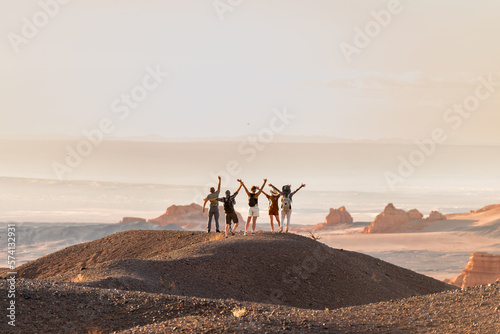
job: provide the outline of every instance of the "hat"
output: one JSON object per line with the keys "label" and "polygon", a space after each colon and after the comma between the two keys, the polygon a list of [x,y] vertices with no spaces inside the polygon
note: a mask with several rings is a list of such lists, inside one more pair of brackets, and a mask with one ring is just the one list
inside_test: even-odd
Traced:
{"label": "hat", "polygon": [[272,189],[271,192],[271,194],[276,195],[278,195],[278,192],[276,190]]}

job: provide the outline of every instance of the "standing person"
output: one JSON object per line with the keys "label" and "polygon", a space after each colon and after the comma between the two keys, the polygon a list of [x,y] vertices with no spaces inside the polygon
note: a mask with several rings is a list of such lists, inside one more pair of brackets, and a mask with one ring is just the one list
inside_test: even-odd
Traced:
{"label": "standing person", "polygon": [[[241,179],[238,179],[238,183],[239,181],[247,193],[249,200],[249,208],[247,222],[244,235],[248,235],[248,231],[251,220],[253,219],[252,230],[252,236],[255,236],[256,222],[259,215],[258,198],[261,193],[263,188],[267,182],[267,179],[264,179],[264,183],[260,189],[255,186],[251,186],[251,191],[248,190]],[[260,191],[256,193],[257,189]]]}
{"label": "standing person", "polygon": [[292,197],[302,188],[307,185],[303,184],[298,188],[295,191],[291,192],[291,185],[284,185],[281,192],[274,185],[270,184],[271,187],[276,191],[280,193],[282,197],[281,202],[281,228],[280,233],[284,228],[284,221],[286,216],[287,222],[285,233],[288,233],[291,216],[292,210]]}
{"label": "standing person", "polygon": [[[238,227],[239,223],[237,215],[234,208],[234,203],[236,205],[235,198],[238,194],[239,190],[240,190],[242,186],[240,183],[240,186],[232,196],[228,189],[225,193],[226,197],[219,198],[215,199],[209,199],[207,200],[220,202],[224,203],[224,209],[226,216],[225,237],[228,238],[229,234],[235,235],[234,231],[236,231]],[[231,229],[231,222],[235,223],[234,229]]]}
{"label": "standing person", "polygon": [[213,200],[218,198],[220,193],[221,179],[220,175],[219,177],[218,175],[218,186],[216,191],[213,186],[210,189],[210,195],[209,193],[204,201],[203,209],[203,213],[205,212],[205,208],[207,201],[210,201],[210,207],[208,217],[208,223],[207,230],[209,234],[211,230],[212,217],[214,217],[215,221],[216,229],[216,233],[220,233],[219,226],[219,206],[218,201]]}
{"label": "standing person", "polygon": [[262,192],[267,198],[269,202],[269,209],[270,223],[272,232],[274,232],[274,228],[273,217],[275,218],[278,225],[278,228],[281,232],[281,226],[279,216],[279,205],[278,201],[281,196],[281,194],[275,190],[273,189],[272,188],[270,196],[265,192],[262,189]]}

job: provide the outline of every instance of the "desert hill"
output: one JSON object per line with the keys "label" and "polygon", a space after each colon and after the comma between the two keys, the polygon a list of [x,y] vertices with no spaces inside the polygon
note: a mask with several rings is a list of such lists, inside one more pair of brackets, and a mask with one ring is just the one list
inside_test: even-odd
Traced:
{"label": "desert hill", "polygon": [[199,232],[173,231],[130,231],[115,234],[95,241],[70,247],[18,267],[19,277],[71,282],[87,286],[205,298],[224,299],[285,305],[311,309],[337,308],[383,301],[450,290],[452,286],[363,254],[331,248],[309,238],[291,234],[258,233],[256,237],[244,237],[240,235],[225,240],[222,235]]}

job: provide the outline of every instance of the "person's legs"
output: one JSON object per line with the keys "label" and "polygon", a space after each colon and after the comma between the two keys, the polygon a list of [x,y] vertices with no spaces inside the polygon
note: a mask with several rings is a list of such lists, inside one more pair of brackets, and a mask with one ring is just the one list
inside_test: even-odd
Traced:
{"label": "person's legs", "polygon": [[285,232],[288,233],[289,229],[290,221],[292,212],[291,208],[290,210],[286,212],[287,223]]}
{"label": "person's legs", "polygon": [[233,223],[235,224],[231,234],[234,235],[235,235],[237,229],[239,224],[238,217],[236,213],[233,213]]}
{"label": "person's legs", "polygon": [[213,213],[212,208],[210,208],[209,212],[209,216],[207,230],[209,234],[211,230],[211,228],[212,218],[214,214]]}
{"label": "person's legs", "polygon": [[281,223],[280,232],[282,232],[284,228],[284,222],[286,214],[286,211],[282,210],[281,211]]}
{"label": "person's legs", "polygon": [[258,217],[254,216],[253,219],[252,230],[252,234],[256,233],[255,232],[256,226],[256,222]]}
{"label": "person's legs", "polygon": [[271,213],[270,218],[270,223],[272,232],[274,232],[273,216]]}
{"label": "person's legs", "polygon": [[236,222],[232,233],[234,235],[236,233],[239,223],[240,222]]}
{"label": "person's legs", "polygon": [[252,217],[250,216],[248,216],[245,229],[245,236],[248,232],[248,231]]}
{"label": "person's legs", "polygon": [[230,213],[226,213],[226,221],[225,232],[225,236],[228,237],[229,233],[230,226],[232,217]]}
{"label": "person's legs", "polygon": [[216,232],[218,233],[220,232],[219,227],[219,207],[217,206],[218,207],[213,207],[214,211],[214,216],[216,228]]}
{"label": "person's legs", "polygon": [[280,223],[279,213],[276,213],[274,216],[276,220],[278,225],[278,229],[281,230],[281,226],[282,226]]}

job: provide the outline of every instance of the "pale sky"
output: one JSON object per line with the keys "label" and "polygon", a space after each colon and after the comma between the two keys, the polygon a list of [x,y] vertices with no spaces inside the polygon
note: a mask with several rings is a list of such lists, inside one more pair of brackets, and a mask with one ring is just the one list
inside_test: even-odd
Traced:
{"label": "pale sky", "polygon": [[[274,108],[285,108],[295,115],[283,134],[328,136],[359,139],[397,138],[425,138],[436,127],[443,127],[451,138],[466,142],[500,144],[500,85],[455,129],[442,118],[447,109],[473,95],[478,85],[477,77],[491,75],[500,83],[500,46],[498,42],[500,2],[496,0],[401,0],[398,11],[383,28],[370,13],[385,10],[392,1],[365,0],[244,0],[223,14],[224,20],[220,19],[212,0],[73,0],[63,5],[45,23],[38,0],[0,2],[0,74],[1,110],[0,135],[26,135],[49,134],[81,136],[83,130],[96,128],[103,118],[110,118],[116,128],[108,135],[125,137],[155,134],[167,137],[237,136],[258,132],[269,125]],[[143,82],[147,67],[170,73],[124,120],[111,110],[113,101]],[[356,29],[378,25],[380,31],[348,62],[341,51],[341,42],[354,45]],[[35,35],[25,39],[16,52],[9,38],[22,35],[25,17],[32,22],[34,14],[44,24]],[[56,0],[40,0],[45,4]]]}

